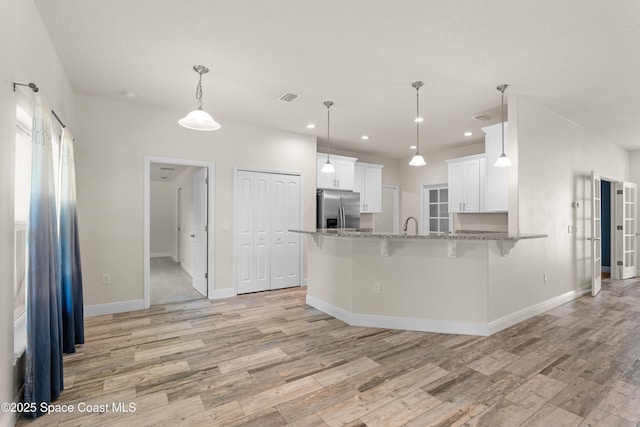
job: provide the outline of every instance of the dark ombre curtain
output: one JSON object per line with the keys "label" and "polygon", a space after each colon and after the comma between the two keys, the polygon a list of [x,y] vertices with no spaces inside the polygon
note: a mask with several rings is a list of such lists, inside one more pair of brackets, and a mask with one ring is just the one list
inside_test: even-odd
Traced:
{"label": "dark ombre curtain", "polygon": [[63,353],[74,353],[76,344],[84,344],[84,326],[83,297],[79,240],[77,221],[76,206],[75,165],[74,159],[73,138],[69,131],[65,128],[62,133],[60,148],[58,190],[59,204],[59,232],[61,263],[62,317],[63,331]]}
{"label": "dark ombre curtain", "polygon": [[59,249],[51,135],[51,110],[37,94],[33,117],[31,190],[29,214],[27,230],[28,252],[27,301],[26,307],[27,321],[27,337],[25,391],[24,402],[35,404],[36,412],[26,412],[25,416],[34,418],[43,414],[40,404],[52,402],[59,396],[63,388],[61,296],[59,261]]}

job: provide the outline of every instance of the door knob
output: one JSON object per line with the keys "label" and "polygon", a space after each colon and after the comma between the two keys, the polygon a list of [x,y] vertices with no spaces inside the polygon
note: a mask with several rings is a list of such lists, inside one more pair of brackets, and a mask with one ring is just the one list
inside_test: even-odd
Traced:
{"label": "door knob", "polygon": [[193,234],[191,234],[190,237],[195,238],[195,235]]}

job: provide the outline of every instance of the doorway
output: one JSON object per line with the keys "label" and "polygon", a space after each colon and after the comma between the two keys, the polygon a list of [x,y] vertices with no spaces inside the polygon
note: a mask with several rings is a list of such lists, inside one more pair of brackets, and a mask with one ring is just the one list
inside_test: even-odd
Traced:
{"label": "doorway", "polygon": [[144,194],[144,299],[146,308],[153,304],[182,301],[211,296],[214,290],[213,275],[214,260],[212,250],[214,238],[213,233],[209,233],[209,224],[213,224],[213,211],[214,191],[213,178],[209,183],[209,178],[214,176],[214,164],[210,162],[168,158],[145,157]]}
{"label": "doorway", "polygon": [[448,188],[448,184],[445,183],[441,184],[431,184],[433,185],[423,184],[421,187],[421,203],[420,207],[421,217],[421,233],[446,233],[452,231],[452,226],[448,209],[449,204],[448,199],[449,193]]}
{"label": "doorway", "polygon": [[602,275],[602,279],[611,277],[611,255],[614,249],[613,245],[612,236],[612,199],[611,188],[613,183],[602,178],[601,185],[601,227],[602,251],[601,255]]}
{"label": "doorway", "polygon": [[614,279],[625,279],[635,277],[637,273],[637,235],[637,184],[624,181],[617,181],[605,178],[592,171],[591,176],[591,246],[591,292],[593,296],[597,295],[601,288],[602,279],[608,271],[610,277]]}

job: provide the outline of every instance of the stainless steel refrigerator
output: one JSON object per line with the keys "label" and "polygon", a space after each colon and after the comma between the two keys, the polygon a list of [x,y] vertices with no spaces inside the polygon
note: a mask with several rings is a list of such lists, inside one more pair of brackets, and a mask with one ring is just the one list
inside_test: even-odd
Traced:
{"label": "stainless steel refrigerator", "polygon": [[349,191],[317,189],[317,229],[330,228],[354,228],[356,229],[360,227],[360,193]]}

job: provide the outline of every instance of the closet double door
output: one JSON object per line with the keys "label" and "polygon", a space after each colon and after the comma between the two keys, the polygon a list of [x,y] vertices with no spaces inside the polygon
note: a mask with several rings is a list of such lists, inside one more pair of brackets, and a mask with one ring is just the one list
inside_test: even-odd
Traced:
{"label": "closet double door", "polygon": [[236,266],[237,294],[299,286],[301,282],[301,235],[287,230],[301,228],[301,184],[300,176],[294,175],[238,170],[236,181],[236,237],[237,241]]}

